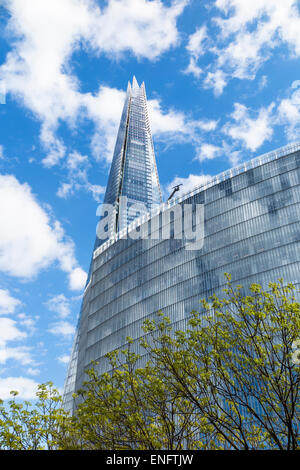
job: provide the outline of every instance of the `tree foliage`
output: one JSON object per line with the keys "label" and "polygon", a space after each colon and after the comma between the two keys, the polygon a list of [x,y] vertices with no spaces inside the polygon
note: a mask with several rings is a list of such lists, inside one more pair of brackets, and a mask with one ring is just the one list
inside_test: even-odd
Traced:
{"label": "tree foliage", "polygon": [[22,402],[18,401],[18,391],[11,391],[11,398],[6,404],[0,399],[0,449],[4,450],[45,450],[58,449],[60,440],[64,439],[65,433],[69,434],[71,420],[69,416],[61,407],[62,399],[57,390],[53,386],[53,382],[49,382],[39,385],[36,395],[38,401],[33,405],[28,401]]}
{"label": "tree foliage", "polygon": [[76,395],[76,411],[71,418],[61,409],[58,395],[51,387],[41,386],[38,403],[33,411],[11,399],[9,412],[2,406],[0,410],[0,448],[108,449],[112,450],[147,449],[151,450],[210,449],[300,449],[300,402],[299,398],[300,376],[298,352],[295,348],[300,337],[300,305],[295,299],[295,288],[280,281],[269,285],[269,290],[265,292],[259,284],[252,284],[246,295],[241,286],[233,287],[228,274],[224,298],[212,297],[208,301],[202,300],[200,310],[192,312],[182,330],[176,330],[169,319],[161,311],[156,318],[144,322],[141,344],[143,355],[134,352],[136,342],[129,338],[126,349],[108,354],[112,370],[99,376],[96,365],[88,371],[86,381]]}
{"label": "tree foliage", "polygon": [[150,361],[142,367],[138,367],[139,356],[130,350],[130,339],[128,349],[121,352],[121,356],[116,352],[109,355],[113,371],[99,376],[93,368],[88,372],[89,378],[83,389],[79,391],[77,397],[82,399],[73,418],[80,429],[81,445],[85,448],[128,450],[133,449],[146,449],[153,450],[165,449],[178,450],[183,448],[192,449],[198,448],[198,436],[201,425],[197,423],[193,404],[180,393],[167,387],[162,377],[160,377],[156,368]]}
{"label": "tree foliage", "polygon": [[300,382],[299,361],[295,361],[293,346],[299,337],[300,327],[300,306],[294,297],[294,287],[290,285],[284,286],[283,281],[269,284],[270,292],[264,292],[259,284],[251,285],[249,295],[241,295],[242,287],[233,288],[228,275],[228,283],[224,300],[213,296],[209,303],[201,301],[205,313],[193,312],[186,331],[176,331],[173,336],[169,320],[163,316],[160,322],[148,321],[144,330],[150,334],[151,340],[144,340],[143,345],[150,354],[157,367],[157,371],[169,387],[188,398],[194,405],[197,416],[208,421],[216,433],[218,446],[222,448],[245,449],[267,448],[284,449],[297,449],[300,445],[299,423],[300,413],[299,386]]}

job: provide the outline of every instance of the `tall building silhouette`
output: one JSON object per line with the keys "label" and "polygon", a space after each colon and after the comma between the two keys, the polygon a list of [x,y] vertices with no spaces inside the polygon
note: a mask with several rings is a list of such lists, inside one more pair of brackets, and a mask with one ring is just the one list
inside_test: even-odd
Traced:
{"label": "tall building silhouette", "polygon": [[[132,351],[143,354],[140,344],[143,322],[154,317],[160,308],[168,316],[177,329],[186,330],[191,310],[200,308],[199,300],[215,294],[222,297],[226,281],[223,273],[230,272],[233,284],[241,284],[246,287],[255,282],[268,289],[268,282],[283,278],[285,282],[294,282],[299,288],[300,272],[300,144],[293,144],[253,159],[214,177],[206,184],[196,187],[190,192],[161,204],[158,211],[155,207],[161,200],[159,185],[148,118],[144,86],[139,87],[135,80],[128,88],[104,202],[112,204],[114,209],[108,229],[108,240],[96,240],[88,282],[84,292],[83,301],[64,389],[64,405],[67,410],[73,410],[72,393],[81,387],[85,378],[85,372],[93,360],[98,362],[97,369],[99,373],[109,370],[109,363],[105,356],[109,352],[124,346],[129,335],[133,340]],[[197,225],[204,225],[204,240],[196,249],[191,251],[185,236],[179,237],[174,228],[178,210],[187,204],[194,206],[201,205],[204,209],[204,220],[192,222],[197,231]],[[167,227],[171,227],[169,239],[159,236],[146,239],[128,236],[124,237],[124,230],[130,235],[138,228],[146,233],[153,221],[158,235]],[[134,203],[144,203],[146,213],[138,214],[130,209]],[[125,209],[120,208],[119,199],[123,195],[129,199]]]}

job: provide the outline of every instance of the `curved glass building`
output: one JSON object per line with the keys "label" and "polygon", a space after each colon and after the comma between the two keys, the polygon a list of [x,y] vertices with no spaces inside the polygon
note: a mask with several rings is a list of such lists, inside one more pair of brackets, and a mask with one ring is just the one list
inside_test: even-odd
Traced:
{"label": "curved glass building", "polygon": [[[231,273],[233,282],[247,287],[253,282],[258,282],[266,288],[269,281],[275,281],[279,278],[299,284],[300,268],[300,144],[293,144],[259,157],[215,177],[205,185],[197,187],[193,191],[159,206],[151,205],[152,189],[146,202],[148,211],[141,211],[126,224],[109,232],[107,240],[96,241],[88,282],[84,294],[81,312],[66,380],[64,394],[65,409],[72,410],[72,393],[81,386],[85,371],[93,359],[99,363],[99,372],[107,371],[108,365],[105,354],[124,345],[128,336],[132,337],[137,351],[144,320],[153,317],[160,308],[170,318],[177,328],[184,329],[190,313],[193,309],[199,309],[199,300],[214,294],[221,295],[225,284],[224,272]],[[148,178],[155,176],[155,188],[159,188],[155,162],[147,173]],[[123,176],[131,179],[130,172]],[[157,190],[154,203],[159,198]]]}

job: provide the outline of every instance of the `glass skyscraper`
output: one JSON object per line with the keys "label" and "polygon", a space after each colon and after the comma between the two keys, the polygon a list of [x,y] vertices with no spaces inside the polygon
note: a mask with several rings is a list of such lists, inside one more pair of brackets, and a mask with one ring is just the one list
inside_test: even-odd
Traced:
{"label": "glass skyscraper", "polygon": [[[225,283],[224,272],[231,273],[233,282],[248,286],[253,282],[261,283],[265,289],[269,282],[282,278],[299,286],[300,272],[300,144],[290,145],[254,159],[215,177],[207,183],[182,196],[157,206],[161,198],[148,119],[144,86],[140,87],[135,82],[128,89],[105,199],[115,207],[113,223],[109,226],[108,240],[96,241],[88,283],[84,293],[81,312],[66,380],[64,394],[64,407],[69,410],[73,408],[72,393],[80,387],[85,377],[84,372],[93,360],[97,361],[99,373],[108,370],[109,364],[105,357],[106,353],[124,345],[128,336],[134,338],[134,350],[139,352],[139,339],[143,333],[141,327],[145,319],[153,317],[160,308],[169,317],[177,329],[185,329],[191,311],[199,308],[199,300],[214,294],[221,296]],[[190,244],[176,223],[176,218],[184,218],[181,208],[188,204],[193,208],[200,205],[203,209],[203,217],[198,220],[193,210],[192,222],[195,233],[199,228],[203,238],[197,249],[190,249]],[[137,201],[145,203],[147,210],[140,214],[130,212],[130,204]],[[118,199],[121,194],[128,197],[129,204],[124,213],[118,213]],[[170,237],[161,236],[166,228],[170,229]],[[148,238],[136,237],[137,232],[148,234]],[[137,191],[144,181],[144,191]]]}
{"label": "glass skyscraper", "polygon": [[[146,95],[144,83],[139,86],[134,76],[132,84],[128,83],[127,92],[114,152],[111,168],[103,204],[109,204],[113,206],[114,210],[107,227],[107,236],[109,237],[120,231],[130,224],[138,215],[135,208],[139,205],[147,212],[162,202],[161,194],[148,115]],[[97,238],[96,247],[102,243],[101,239]]]}

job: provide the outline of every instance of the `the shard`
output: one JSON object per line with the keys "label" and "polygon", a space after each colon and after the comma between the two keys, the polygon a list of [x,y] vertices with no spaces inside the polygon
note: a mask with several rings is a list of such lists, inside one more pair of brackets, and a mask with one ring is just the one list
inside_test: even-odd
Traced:
{"label": "the shard", "polygon": [[[132,84],[128,83],[127,92],[118,133],[108,182],[103,204],[111,204],[115,209],[108,228],[108,237],[120,231],[130,224],[140,213],[135,209],[139,203],[147,212],[162,202],[151,132],[149,122],[144,82],[140,87],[134,76]],[[98,239],[96,243],[96,248],[103,241]],[[126,204],[121,204],[122,198],[126,200]]]}

